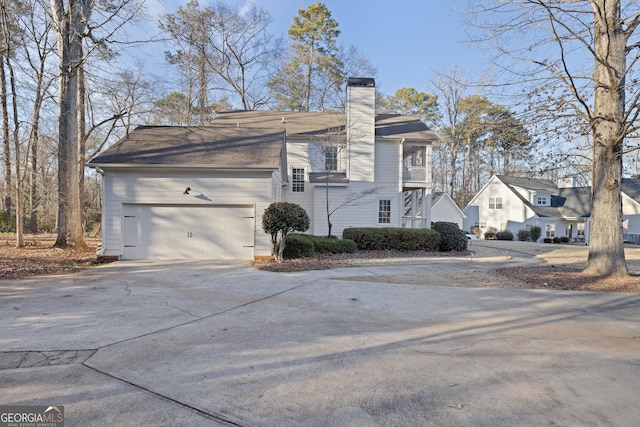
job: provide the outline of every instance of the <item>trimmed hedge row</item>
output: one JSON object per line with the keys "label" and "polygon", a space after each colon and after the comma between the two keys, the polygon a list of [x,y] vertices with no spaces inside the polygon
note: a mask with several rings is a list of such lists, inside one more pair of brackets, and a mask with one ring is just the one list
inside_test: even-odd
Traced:
{"label": "trimmed hedge row", "polygon": [[304,236],[299,234],[291,234],[287,236],[283,253],[283,257],[286,259],[292,259],[297,258],[308,257],[313,255],[315,250],[314,248],[314,244],[311,240]]}
{"label": "trimmed hedge row", "polygon": [[352,253],[356,252],[357,248],[356,244],[353,240],[322,237],[312,236],[304,236],[313,242],[316,253]]}
{"label": "trimmed hedge row", "polygon": [[339,239],[297,234],[292,234],[287,237],[283,256],[287,259],[299,258],[312,256],[315,253],[352,253],[356,251],[357,247],[354,241],[346,239]]}
{"label": "trimmed hedge row", "polygon": [[434,230],[428,229],[416,229],[394,228],[384,227],[386,228],[346,228],[343,232],[343,238],[353,240],[356,244],[358,249],[363,250],[388,250],[411,251],[415,250],[438,251],[441,239],[440,233]]}

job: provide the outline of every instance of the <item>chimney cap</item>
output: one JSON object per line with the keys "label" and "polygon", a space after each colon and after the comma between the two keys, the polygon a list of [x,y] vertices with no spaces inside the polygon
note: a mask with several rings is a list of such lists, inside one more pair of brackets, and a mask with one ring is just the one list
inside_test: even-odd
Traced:
{"label": "chimney cap", "polygon": [[360,77],[349,77],[347,82],[347,86],[354,86],[371,87],[375,87],[375,82],[374,78]]}

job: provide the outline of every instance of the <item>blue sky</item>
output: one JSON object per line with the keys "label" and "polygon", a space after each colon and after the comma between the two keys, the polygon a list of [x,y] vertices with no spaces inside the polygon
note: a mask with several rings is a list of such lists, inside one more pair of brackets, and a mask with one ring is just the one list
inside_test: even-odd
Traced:
{"label": "blue sky", "polygon": [[[326,0],[325,3],[338,23],[341,34],[338,41],[346,47],[356,45],[378,69],[377,88],[385,94],[392,94],[401,87],[413,87],[420,90],[428,90],[430,81],[434,78],[434,72],[445,72],[456,66],[473,78],[488,67],[485,54],[465,44],[466,39],[463,10],[467,0]],[[233,4],[241,9],[252,3],[266,9],[272,16],[271,33],[287,38],[287,31],[298,10],[306,8],[314,1],[307,0],[222,0],[228,4]],[[149,12],[156,19],[166,13],[175,12],[179,6],[186,5],[187,0],[148,0]],[[209,5],[209,0],[200,0],[201,5]]]}

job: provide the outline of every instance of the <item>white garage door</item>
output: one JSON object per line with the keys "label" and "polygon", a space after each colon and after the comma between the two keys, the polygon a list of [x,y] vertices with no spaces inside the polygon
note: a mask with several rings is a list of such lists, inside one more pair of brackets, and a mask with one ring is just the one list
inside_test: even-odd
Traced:
{"label": "white garage door", "polygon": [[167,206],[135,205],[124,205],[124,259],[252,259],[253,255],[255,218],[253,206]]}

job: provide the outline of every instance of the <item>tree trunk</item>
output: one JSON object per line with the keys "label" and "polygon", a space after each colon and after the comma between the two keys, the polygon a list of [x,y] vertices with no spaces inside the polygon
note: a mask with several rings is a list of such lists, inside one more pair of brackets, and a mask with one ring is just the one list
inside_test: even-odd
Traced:
{"label": "tree trunk", "polygon": [[58,49],[60,60],[60,73],[58,93],[59,111],[58,137],[58,232],[55,247],[63,247],[74,246],[78,248],[87,248],[83,237],[78,163],[78,70],[82,65],[81,51],[80,47],[86,24],[89,20],[92,4],[92,0],[82,0],[70,1],[69,10],[65,10],[63,0],[51,0],[53,22],[57,37]]}
{"label": "tree trunk", "polygon": [[[20,120],[18,114],[18,97],[14,71],[9,57],[7,57],[6,62],[9,72],[12,102],[13,126],[14,157],[15,165],[16,207],[16,247],[20,248],[24,247],[23,213],[24,211],[23,207],[22,192],[20,144],[19,133]],[[6,27],[6,12],[3,8],[3,27]],[[5,37],[5,42],[8,42],[8,37]]]}
{"label": "tree trunk", "polygon": [[[456,166],[457,162],[458,146],[458,142],[454,141],[450,146],[450,163],[449,168],[450,168],[449,172],[450,176],[449,181],[449,190],[448,192],[451,198],[455,200],[456,194],[454,194],[454,190],[456,187],[455,183],[456,183],[457,168]],[[453,139],[458,138],[454,134]]]}
{"label": "tree trunk", "polygon": [[0,91],[2,115],[2,134],[3,144],[4,182],[4,188],[5,192],[4,199],[4,210],[8,218],[11,219],[12,203],[12,199],[11,195],[13,191],[12,185],[11,164],[11,150],[9,126],[8,107],[7,99],[8,99],[6,79],[5,68],[5,59],[3,55],[0,55]]}
{"label": "tree trunk", "polygon": [[625,84],[626,61],[625,52],[627,37],[624,33],[619,1],[605,0],[597,0],[592,2],[594,9],[595,24],[594,29],[594,46],[596,58],[594,73],[595,94],[594,99],[594,110],[591,125],[593,136],[592,206],[588,256],[585,273],[599,275],[628,275],[621,229],[622,219],[621,183],[622,175],[622,151],[624,134]]}
{"label": "tree trunk", "polygon": [[[86,162],[86,145],[88,136],[86,130],[86,95],[84,70],[81,65],[77,70],[78,97],[77,110],[78,129],[77,133],[78,143],[78,182],[79,188],[78,192],[79,196],[79,202],[82,228],[84,231],[84,225],[82,219],[82,211],[84,207],[85,183],[84,166]],[[82,43],[79,43],[79,57],[82,58],[84,54]]]}

